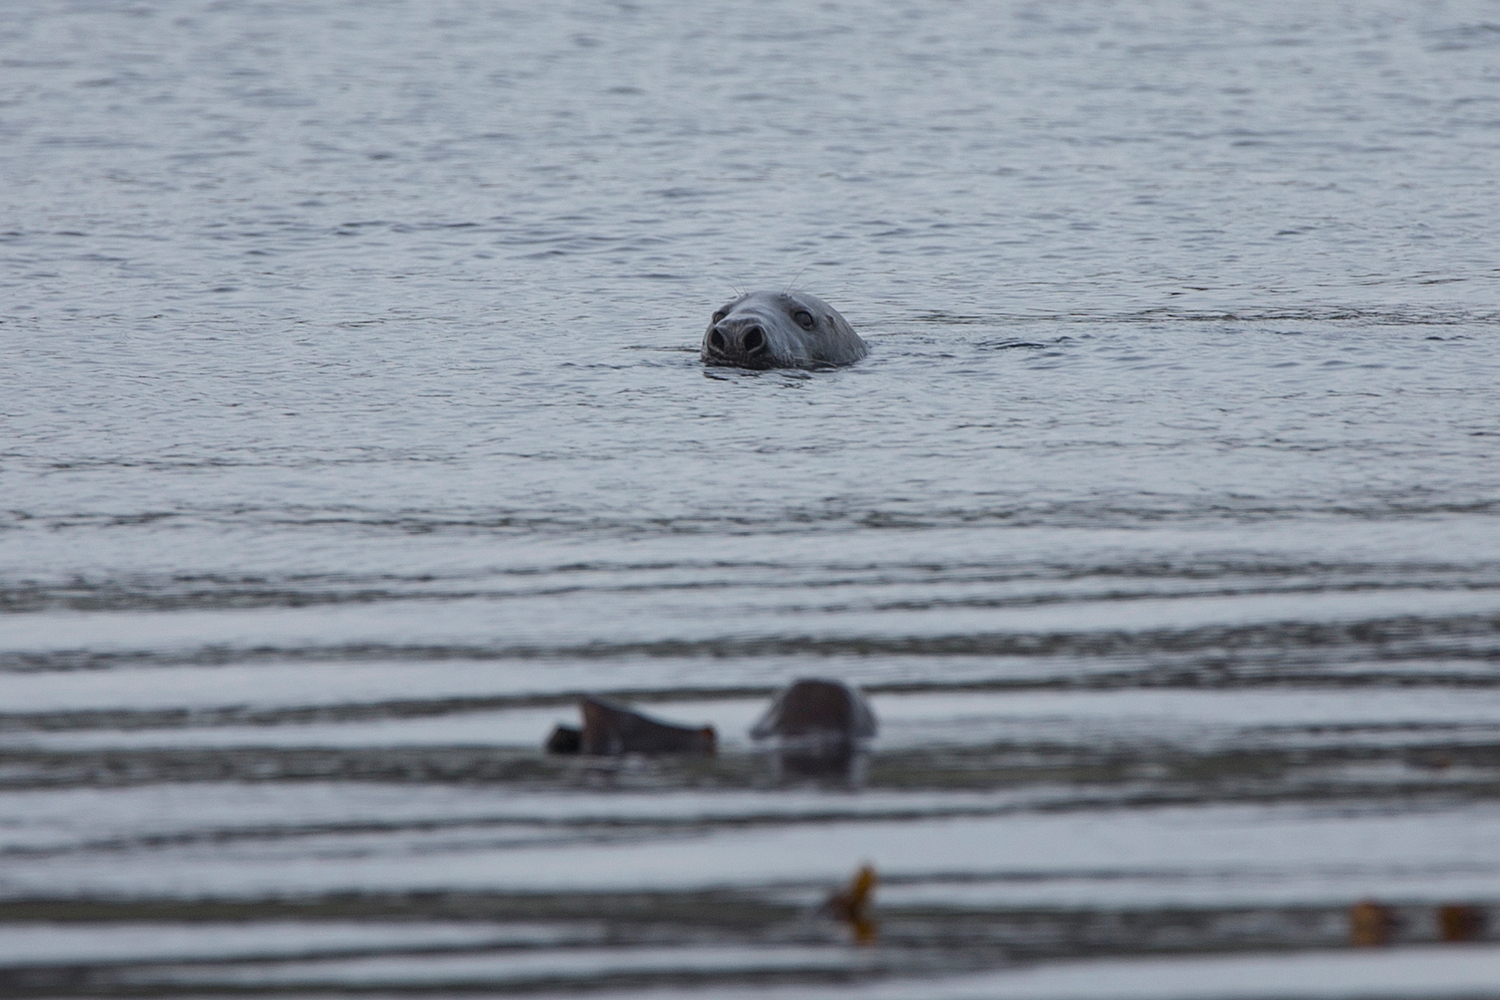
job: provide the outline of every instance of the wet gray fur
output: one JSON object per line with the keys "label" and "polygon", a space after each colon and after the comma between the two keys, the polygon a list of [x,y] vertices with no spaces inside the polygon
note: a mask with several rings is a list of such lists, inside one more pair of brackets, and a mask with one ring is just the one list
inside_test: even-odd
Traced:
{"label": "wet gray fur", "polygon": [[755,291],[739,297],[714,313],[702,342],[701,357],[705,364],[759,369],[776,368],[810,368],[851,364],[867,355],[869,348],[840,313],[821,299],[803,292]]}

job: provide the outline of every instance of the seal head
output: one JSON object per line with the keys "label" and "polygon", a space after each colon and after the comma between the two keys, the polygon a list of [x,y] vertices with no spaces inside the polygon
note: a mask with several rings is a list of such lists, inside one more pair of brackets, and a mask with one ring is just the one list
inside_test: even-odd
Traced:
{"label": "seal head", "polygon": [[821,299],[803,292],[755,291],[735,299],[714,313],[702,341],[701,357],[704,364],[758,369],[779,368],[807,368],[848,365],[867,355],[869,348],[840,313]]}
{"label": "seal head", "polygon": [[857,782],[863,769],[865,743],[877,732],[877,721],[868,703],[859,691],[837,680],[801,679],[779,692],[770,708],[749,732],[756,741],[771,741],[781,775],[786,778],[846,779]]}
{"label": "seal head", "polygon": [[751,729],[751,737],[758,740],[773,738],[814,738],[848,741],[873,737],[879,728],[874,714],[861,692],[840,681],[824,679],[799,679],[777,694],[771,707]]}

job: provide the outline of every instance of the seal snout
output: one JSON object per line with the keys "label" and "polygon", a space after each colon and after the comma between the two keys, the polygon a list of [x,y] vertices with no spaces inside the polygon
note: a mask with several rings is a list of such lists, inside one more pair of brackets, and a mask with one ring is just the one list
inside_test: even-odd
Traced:
{"label": "seal snout", "polygon": [[815,368],[853,363],[866,355],[868,347],[834,309],[820,299],[804,293],[761,291],[746,293],[713,313],[702,339],[700,357],[707,365],[762,369],[785,367]]}
{"label": "seal snout", "polygon": [[759,324],[737,324],[727,321],[716,324],[710,328],[707,340],[710,349],[721,357],[748,359],[763,353],[768,349],[768,339],[765,331]]}

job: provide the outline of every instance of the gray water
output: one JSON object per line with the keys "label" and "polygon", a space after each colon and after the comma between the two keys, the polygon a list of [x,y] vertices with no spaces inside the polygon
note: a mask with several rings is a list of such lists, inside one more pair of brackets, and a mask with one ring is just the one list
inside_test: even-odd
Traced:
{"label": "gray water", "polygon": [[[1500,89],[1500,3],[826,3],[10,2],[0,12],[0,991],[14,996],[734,995],[915,997],[1500,996]],[[832,301],[873,346],[869,359],[840,371],[752,373],[702,367],[696,348],[709,314],[739,289],[800,287]],[[789,782],[745,735],[772,691],[796,676],[841,677],[869,691],[882,730],[854,781]],[[714,759],[580,761],[540,751],[582,691],[610,695],[722,735]],[[861,947],[817,906],[865,861],[877,868],[878,942]],[[1401,919],[1387,949],[1350,949],[1346,910],[1372,896]],[[1440,945],[1435,906],[1484,907],[1489,944]]]}

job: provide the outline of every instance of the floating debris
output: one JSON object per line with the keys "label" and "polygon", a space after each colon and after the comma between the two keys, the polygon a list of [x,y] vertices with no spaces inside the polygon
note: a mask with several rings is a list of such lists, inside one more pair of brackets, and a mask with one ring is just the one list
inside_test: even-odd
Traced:
{"label": "floating debris", "polygon": [[1487,913],[1480,907],[1468,904],[1451,904],[1441,906],[1437,912],[1438,929],[1442,940],[1446,942],[1468,942],[1478,940],[1485,930],[1487,923]]}
{"label": "floating debris", "polygon": [[829,896],[821,908],[823,912],[849,925],[852,931],[855,943],[865,945],[874,943],[878,936],[879,924],[869,916],[869,909],[878,877],[872,865],[867,863],[862,865],[845,888]]}
{"label": "floating debris", "polygon": [[1392,935],[1398,924],[1397,918],[1391,909],[1371,899],[1359,901],[1348,910],[1351,943],[1357,946],[1366,947],[1381,946],[1389,943]]}
{"label": "floating debris", "polygon": [[584,725],[581,729],[563,725],[557,726],[546,741],[545,748],[551,753],[614,756],[630,753],[647,754],[715,754],[717,744],[716,732],[712,726],[691,727],[666,722],[601,699],[585,696],[578,702]]}

